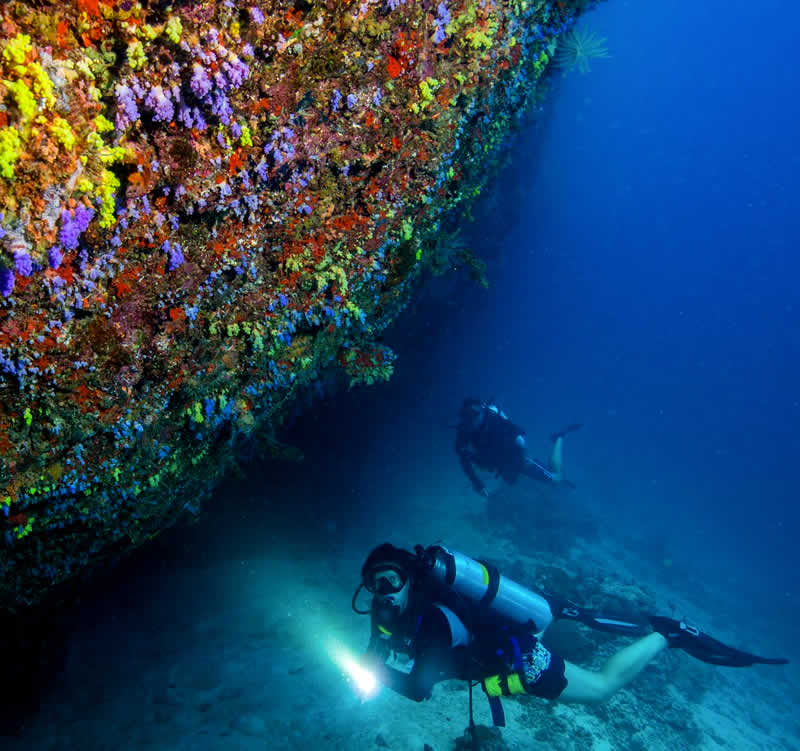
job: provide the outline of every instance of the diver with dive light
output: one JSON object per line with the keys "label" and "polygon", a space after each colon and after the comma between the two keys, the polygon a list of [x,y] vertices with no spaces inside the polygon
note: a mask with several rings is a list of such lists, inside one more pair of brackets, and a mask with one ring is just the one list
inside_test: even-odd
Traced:
{"label": "diver with dive light", "polygon": [[[371,637],[362,664],[373,672],[377,682],[417,702],[428,699],[436,682],[455,678],[468,680],[470,692],[470,728],[472,723],[472,689],[478,682],[486,693],[495,725],[505,725],[500,697],[524,694],[549,699],[590,703],[603,701],[627,684],[665,648],[680,648],[701,661],[723,666],[744,667],[759,664],[786,664],[786,659],[761,657],[726,645],[685,622],[662,616],[618,616],[582,608],[555,596],[537,594],[500,574],[495,567],[439,545],[424,548],[418,545],[413,552],[385,543],[372,550],[362,568],[362,582],[352,598],[355,612],[371,615]],[[600,631],[638,637],[636,641],[614,654],[598,672],[581,668],[550,652],[540,641],[541,634],[557,619],[573,620]],[[355,603],[363,586],[373,596],[369,610],[359,610]],[[408,672],[386,664],[397,653],[409,656]]]}

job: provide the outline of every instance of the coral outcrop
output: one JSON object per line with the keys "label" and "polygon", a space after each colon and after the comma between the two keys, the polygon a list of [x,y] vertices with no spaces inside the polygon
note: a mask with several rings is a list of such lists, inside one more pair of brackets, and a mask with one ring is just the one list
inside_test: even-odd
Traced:
{"label": "coral outcrop", "polygon": [[199,506],[234,460],[240,438],[276,425],[297,393],[331,367],[343,367],[354,384],[389,376],[394,356],[375,338],[403,307],[424,270],[443,266],[437,234],[482,190],[518,117],[536,96],[558,37],[569,30],[586,3],[539,0],[358,0],[252,0],[251,4],[217,0],[11,0],[0,7],[0,604],[9,608],[37,602],[89,565],[141,544]]}

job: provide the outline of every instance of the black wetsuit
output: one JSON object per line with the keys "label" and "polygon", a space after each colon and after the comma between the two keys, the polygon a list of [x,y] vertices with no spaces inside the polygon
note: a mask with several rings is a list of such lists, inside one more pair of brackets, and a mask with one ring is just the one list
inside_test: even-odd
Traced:
{"label": "black wetsuit", "polygon": [[525,431],[507,418],[503,412],[493,405],[482,405],[479,410],[471,408],[468,400],[462,409],[456,436],[455,448],[463,470],[477,492],[484,492],[485,486],[475,470],[475,466],[498,475],[510,484],[515,483],[521,474],[543,482],[556,483],[553,472],[541,463],[527,456],[524,446],[518,442],[518,436],[524,439]]}
{"label": "black wetsuit", "polygon": [[[518,670],[529,677],[524,683],[525,693],[552,699],[560,695],[566,685],[564,660],[546,650],[535,636],[522,627],[495,620],[481,620],[468,612],[463,599],[449,597],[442,593],[435,597],[412,591],[411,606],[406,615],[397,622],[381,625],[377,611],[373,609],[371,635],[366,657],[375,670],[378,681],[396,692],[415,701],[429,699],[435,683],[449,679],[467,679],[479,681],[494,675],[507,675]],[[409,673],[388,666],[384,663],[393,652],[407,655],[414,661]]]}

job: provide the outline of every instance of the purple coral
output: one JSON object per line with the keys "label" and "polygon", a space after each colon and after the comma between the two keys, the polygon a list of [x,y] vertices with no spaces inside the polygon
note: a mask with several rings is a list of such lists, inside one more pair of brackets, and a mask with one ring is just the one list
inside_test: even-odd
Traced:
{"label": "purple coral", "polygon": [[14,254],[15,272],[21,276],[27,277],[31,275],[33,270],[32,267],[32,261],[30,255],[24,250],[15,250]]}
{"label": "purple coral", "polygon": [[174,108],[169,90],[163,90],[161,86],[155,86],[150,91],[144,103],[153,113],[153,117],[154,121],[159,121],[168,122],[172,120],[174,115]]}
{"label": "purple coral", "polygon": [[215,86],[218,90],[223,92],[227,91],[231,88],[231,84],[229,80],[223,71],[218,71],[214,74],[213,81]]}
{"label": "purple coral", "polygon": [[205,130],[207,126],[202,115],[197,107],[190,108],[182,105],[180,108],[178,115],[178,121],[187,128],[195,128],[200,131]]}
{"label": "purple coral", "polygon": [[206,129],[207,125],[203,116],[199,109],[195,107],[193,108],[194,118],[194,127],[199,131],[203,131]]}
{"label": "purple coral", "polygon": [[212,82],[207,73],[199,64],[195,63],[193,66],[193,73],[190,82],[190,87],[195,95],[202,99],[208,94],[212,87]]}
{"label": "purple coral", "polygon": [[435,21],[437,28],[432,40],[437,44],[444,42],[447,37],[446,28],[451,23],[451,17],[446,5],[445,2],[440,2],[437,8],[437,17]]}
{"label": "purple coral", "polygon": [[135,93],[129,86],[122,84],[117,84],[116,89],[117,111],[115,121],[117,130],[123,131],[138,120],[140,116],[137,106]]}
{"label": "purple coral", "polygon": [[181,245],[178,243],[171,243],[167,240],[165,240],[162,246],[162,250],[168,255],[167,268],[170,272],[184,264],[185,260]]}
{"label": "purple coral", "polygon": [[60,265],[63,258],[63,254],[58,246],[52,246],[48,251],[48,263],[51,269],[57,269]]}
{"label": "purple coral", "polygon": [[15,275],[13,271],[4,267],[0,267],[0,293],[4,297],[8,297],[13,290],[15,281]]}
{"label": "purple coral", "polygon": [[234,57],[232,61],[228,61],[224,62],[222,67],[230,83],[233,88],[238,88],[242,85],[249,75],[249,68],[247,64],[237,57]]}
{"label": "purple coral", "polygon": [[94,210],[79,203],[74,212],[75,220],[81,233],[85,232],[94,214]]}
{"label": "purple coral", "polygon": [[217,116],[223,124],[228,125],[233,112],[228,99],[222,91],[215,91],[211,105],[212,112]]}
{"label": "purple coral", "polygon": [[294,145],[290,142],[295,138],[294,130],[285,126],[273,132],[271,142],[263,148],[266,155],[271,151],[276,150],[282,152],[285,158],[289,158],[295,154]]}
{"label": "purple coral", "polygon": [[68,210],[64,209],[61,215],[61,228],[59,232],[59,239],[63,247],[69,250],[73,250],[77,247],[80,236],[87,228],[94,214],[93,210],[80,204],[74,209],[74,214]]}
{"label": "purple coral", "polygon": [[265,19],[263,13],[258,7],[253,6],[249,8],[250,18],[255,24],[259,25],[263,24]]}

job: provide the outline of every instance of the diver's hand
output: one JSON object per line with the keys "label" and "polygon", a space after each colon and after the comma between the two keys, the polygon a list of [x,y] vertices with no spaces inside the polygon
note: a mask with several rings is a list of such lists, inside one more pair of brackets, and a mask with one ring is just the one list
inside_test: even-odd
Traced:
{"label": "diver's hand", "polygon": [[364,653],[359,659],[359,663],[365,670],[376,671],[385,660],[374,650],[371,649],[364,652]]}
{"label": "diver's hand", "polygon": [[478,493],[483,497],[488,499],[490,496],[490,492],[488,488],[487,487],[483,487],[479,489],[478,488]]}
{"label": "diver's hand", "polygon": [[379,692],[383,683],[382,679],[386,670],[386,666],[379,656],[372,652],[367,652],[360,658],[359,663],[360,670],[357,671],[357,675],[351,675],[351,681],[356,692],[362,703],[374,698]]}

